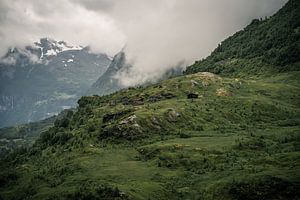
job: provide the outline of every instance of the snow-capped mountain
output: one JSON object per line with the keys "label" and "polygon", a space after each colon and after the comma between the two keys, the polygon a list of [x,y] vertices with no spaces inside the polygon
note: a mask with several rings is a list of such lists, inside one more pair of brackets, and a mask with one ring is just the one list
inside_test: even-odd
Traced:
{"label": "snow-capped mountain", "polygon": [[88,51],[88,47],[85,48],[81,46],[73,46],[69,45],[64,41],[58,41],[48,38],[41,38],[39,42],[35,42],[33,45],[22,48],[13,47],[7,52],[5,56],[0,59],[0,63],[5,64],[10,64],[14,65],[23,66],[27,64],[37,63],[41,63],[45,64],[55,56],[56,56],[61,53],[67,51],[79,51],[84,49]]}
{"label": "snow-capped mountain", "polygon": [[5,56],[0,59],[0,127],[10,125],[43,119],[59,112],[64,109],[75,105],[78,98],[87,91],[90,87],[106,70],[112,60],[105,54],[99,54],[91,53],[88,47],[72,46],[63,41],[57,41],[47,38],[43,38],[38,42],[34,43],[33,45],[22,48],[13,48],[9,49]]}
{"label": "snow-capped mountain", "polygon": [[42,59],[46,58],[49,56],[54,56],[64,51],[77,50],[81,50],[84,48],[81,46],[71,46],[66,43],[67,42],[61,41],[56,41],[52,39],[47,38],[43,38],[39,41],[41,42],[36,42],[35,45],[37,47],[40,49],[40,57],[38,58]]}

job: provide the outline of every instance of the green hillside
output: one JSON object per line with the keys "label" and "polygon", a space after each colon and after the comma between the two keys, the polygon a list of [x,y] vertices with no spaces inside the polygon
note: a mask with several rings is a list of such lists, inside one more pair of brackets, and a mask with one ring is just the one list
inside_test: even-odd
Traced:
{"label": "green hillside", "polygon": [[46,131],[51,127],[52,127],[56,119],[60,119],[66,116],[66,115],[69,111],[70,110],[65,110],[60,113],[61,114],[36,122],[32,122],[27,124],[23,124],[9,127],[0,128],[0,158],[2,158],[8,155],[9,153],[18,148],[29,147],[33,145],[35,141],[40,135],[42,132]]}
{"label": "green hillside", "polygon": [[[149,86],[125,89],[106,96],[87,96],[80,99],[76,111],[70,111],[62,118],[55,121],[54,126],[43,132],[32,147],[19,149],[10,154],[0,162],[0,199],[61,199],[65,200],[72,199],[160,199],[249,200],[264,199],[296,200],[300,197],[300,73],[297,67],[300,58],[289,58],[288,62],[280,64],[274,61],[264,61],[266,51],[255,53],[255,49],[249,50],[249,57],[237,56],[247,47],[248,28],[222,43],[222,55],[231,55],[220,60],[213,60],[220,54],[218,49],[208,58],[188,68],[185,75],[165,80]],[[277,24],[285,23],[285,20],[297,14],[299,2],[292,0],[272,18],[259,22],[260,25],[250,25],[255,33],[263,23],[270,26],[267,31]],[[240,38],[242,43],[235,56],[231,50],[235,48],[236,42],[235,37]],[[281,49],[291,44],[287,41],[283,41]],[[274,46],[274,53],[279,55],[278,46]],[[290,40],[287,34],[283,40]],[[299,45],[299,38],[293,42]],[[282,14],[287,18],[278,18]],[[236,63],[242,62],[244,67]]]}
{"label": "green hillside", "polygon": [[[129,89],[104,97],[83,97],[79,102],[78,112],[70,112],[66,117],[55,122],[55,126],[43,134],[32,148],[11,155],[1,166],[1,195],[6,199],[13,199],[21,194],[32,199],[72,199],[75,195],[81,196],[92,195],[91,200],[104,193],[111,197],[118,196],[124,193],[126,197],[136,199],[195,199],[199,198],[216,199],[221,193],[223,199],[245,199],[245,196],[251,195],[253,199],[282,197],[282,199],[295,199],[299,188],[299,171],[300,119],[299,100],[300,92],[299,81],[295,79],[300,73],[286,74],[263,80],[253,80],[224,78],[208,73],[199,73],[167,80],[148,88]],[[199,95],[197,99],[187,99],[189,92]],[[287,78],[291,83],[284,83]]]}
{"label": "green hillside", "polygon": [[300,66],[299,62],[300,58],[300,1],[296,0],[290,0],[280,11],[270,18],[266,19],[254,19],[251,24],[244,29],[238,32],[221,43],[206,59],[194,62],[195,64],[187,68],[186,73],[188,74],[203,71],[208,71],[219,74],[230,76],[268,75],[279,72],[296,71],[300,71]]}

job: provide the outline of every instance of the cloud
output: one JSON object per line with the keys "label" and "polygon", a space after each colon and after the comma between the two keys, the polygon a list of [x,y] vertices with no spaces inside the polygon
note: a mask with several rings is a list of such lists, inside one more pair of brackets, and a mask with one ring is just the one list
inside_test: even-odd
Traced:
{"label": "cloud", "polygon": [[[130,71],[118,75],[122,84],[127,86],[134,85],[147,80],[155,79],[165,71],[176,65],[180,61],[185,61],[186,65],[190,64],[196,60],[205,57],[225,38],[246,26],[254,18],[263,17],[273,14],[276,10],[282,6],[285,1],[275,0],[193,0],[176,1],[174,0],[163,0],[165,1],[156,0],[148,1],[133,0],[120,3],[114,7],[116,20],[127,37],[126,54],[128,59],[133,65]],[[135,5],[132,9],[129,5]]]}
{"label": "cloud", "polygon": [[118,28],[115,23],[113,18],[103,14],[99,14],[80,5],[70,0],[53,0],[49,1],[31,0],[26,1],[18,0],[0,0],[0,50],[0,54],[4,55],[9,47],[21,47],[32,43],[39,40],[42,37],[50,37],[59,40],[64,40],[73,44],[77,44],[83,46],[90,45],[93,51],[98,52],[104,52],[113,55],[122,48],[125,42],[125,35]]}
{"label": "cloud", "polygon": [[72,1],[74,2],[85,7],[86,9],[96,11],[96,12],[101,11],[108,11],[112,9],[114,5],[113,1],[109,0],[77,0]]}
{"label": "cloud", "polygon": [[31,0],[0,0],[0,53],[4,54],[7,48],[11,46],[20,46],[31,43],[45,36],[67,41],[80,45],[90,45],[95,52],[104,52],[113,55],[126,45],[125,51],[129,62],[134,65],[128,72],[118,75],[120,82],[127,86],[158,78],[162,73],[183,61],[187,65],[206,56],[225,38],[246,26],[252,19],[271,15],[279,9],[288,0],[183,0],[65,0],[53,0],[49,1]]}
{"label": "cloud", "polygon": [[4,58],[0,60],[0,64],[3,64],[12,65],[16,64],[16,61],[14,57],[7,57],[5,58]]}

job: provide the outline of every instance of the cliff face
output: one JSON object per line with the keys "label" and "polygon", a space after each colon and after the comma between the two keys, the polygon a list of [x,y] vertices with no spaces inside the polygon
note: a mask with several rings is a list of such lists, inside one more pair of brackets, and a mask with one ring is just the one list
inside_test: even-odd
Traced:
{"label": "cliff face", "polygon": [[103,95],[109,94],[123,88],[123,87],[115,77],[118,72],[122,70],[125,70],[130,67],[130,65],[126,63],[126,58],[125,53],[122,51],[117,54],[114,57],[112,61],[104,74],[98,78],[96,82],[92,85],[88,93],[88,94],[92,94]]}

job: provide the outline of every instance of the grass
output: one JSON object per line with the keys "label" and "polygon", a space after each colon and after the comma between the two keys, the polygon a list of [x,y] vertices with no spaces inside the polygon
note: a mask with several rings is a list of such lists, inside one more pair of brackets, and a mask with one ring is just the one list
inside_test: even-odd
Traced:
{"label": "grass", "polygon": [[[271,198],[294,199],[298,197],[299,180],[300,136],[299,87],[297,80],[285,82],[294,73],[280,75],[267,79],[246,79],[224,78],[211,74],[199,73],[175,78],[144,88],[129,89],[102,97],[83,97],[76,112],[67,114],[56,122],[54,127],[43,133],[34,146],[22,153],[13,155],[1,164],[2,173],[0,195],[6,199],[16,199],[16,194],[32,199],[68,199],[68,195],[90,194],[97,200],[96,186],[102,188],[105,184],[109,188],[118,188],[124,196],[114,198],[145,199],[244,199],[246,194],[259,198]],[[200,95],[198,99],[188,99],[187,94],[191,91]],[[114,189],[107,189],[108,199],[113,199]],[[173,94],[172,98],[162,96],[166,91]],[[136,104],[135,100],[143,97],[142,104]],[[149,100],[153,96],[161,96],[154,102]],[[130,103],[124,105],[123,98],[128,98]],[[270,194],[270,185],[277,189]],[[217,93],[221,87],[224,93]],[[194,86],[190,80],[199,84]],[[7,178],[8,171],[12,176]],[[111,100],[116,101],[112,106]]]}

